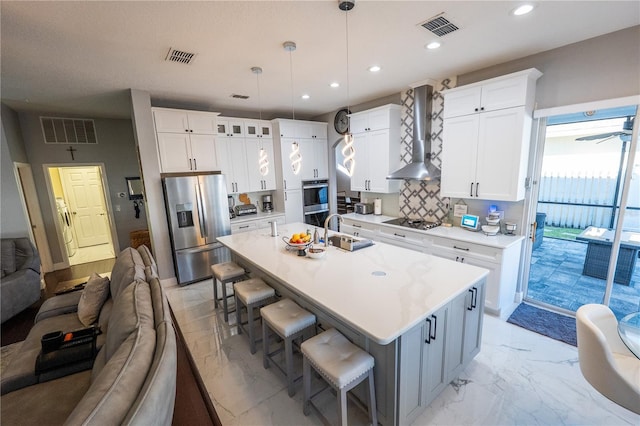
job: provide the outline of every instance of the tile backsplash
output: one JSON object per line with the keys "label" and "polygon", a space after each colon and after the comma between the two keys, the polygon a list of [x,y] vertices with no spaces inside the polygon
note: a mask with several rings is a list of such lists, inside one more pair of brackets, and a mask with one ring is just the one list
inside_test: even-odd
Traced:
{"label": "tile backsplash", "polygon": [[[440,182],[423,182],[412,180],[405,180],[402,185],[399,196],[399,211],[401,216],[412,218],[418,218],[431,221],[443,219],[447,214],[447,207],[449,203],[449,198],[440,196]],[[431,160],[436,167],[441,168],[441,163],[443,118],[443,98],[441,91],[456,86],[456,77],[443,79],[436,84],[433,92],[431,122]],[[403,163],[407,164],[411,161],[414,112],[413,107],[414,99],[413,88],[401,93],[401,150]]]}

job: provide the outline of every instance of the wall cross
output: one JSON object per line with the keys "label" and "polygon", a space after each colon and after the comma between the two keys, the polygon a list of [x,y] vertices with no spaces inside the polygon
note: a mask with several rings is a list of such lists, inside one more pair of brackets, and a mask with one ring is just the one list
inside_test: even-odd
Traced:
{"label": "wall cross", "polygon": [[76,149],[71,146],[70,147],[66,149],[66,150],[70,152],[72,160],[75,160],[74,156],[74,152],[78,150]]}

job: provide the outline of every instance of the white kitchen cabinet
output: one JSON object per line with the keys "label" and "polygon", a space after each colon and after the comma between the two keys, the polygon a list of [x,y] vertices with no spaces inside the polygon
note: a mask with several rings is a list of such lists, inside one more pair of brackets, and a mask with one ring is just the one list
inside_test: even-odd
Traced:
{"label": "white kitchen cabinet", "polygon": [[[328,179],[327,123],[282,119],[272,120],[273,125],[275,154],[280,164],[281,179],[277,184],[283,190],[301,189],[303,180]],[[295,175],[291,164],[294,147],[296,143],[301,160],[299,173]]]}
{"label": "white kitchen cabinet", "polygon": [[246,148],[243,138],[223,137],[216,137],[216,151],[220,167],[221,173],[226,176],[227,192],[231,194],[234,193],[250,192],[249,172],[247,166]]}
{"label": "white kitchen cabinet", "polygon": [[[201,113],[182,110],[173,110],[161,108],[153,108],[153,112],[161,171],[169,172],[215,171],[219,169],[215,147],[215,137],[212,131],[217,113]],[[190,128],[189,123],[197,124]]]}
{"label": "white kitchen cabinet", "polygon": [[244,134],[247,139],[254,138],[260,139],[263,138],[267,138],[272,139],[272,126],[270,121],[264,120],[244,120]]}
{"label": "white kitchen cabinet", "polygon": [[374,241],[379,241],[379,232],[375,227],[371,227],[364,225],[352,222],[347,221],[343,221],[340,225],[340,233],[348,234],[354,236],[373,240]]}
{"label": "white kitchen cabinet", "polygon": [[298,190],[284,191],[284,198],[283,198],[285,213],[285,217],[286,223],[304,222],[304,221],[302,191],[303,190],[299,189]]}
{"label": "white kitchen cabinet", "polygon": [[257,221],[243,221],[245,222],[236,223],[232,223],[231,226],[231,234],[235,234],[239,233],[252,231],[257,229]]}
{"label": "white kitchen cabinet", "polygon": [[532,120],[531,115],[534,100],[536,79],[542,74],[536,69],[532,69],[510,75],[444,91],[444,112],[442,158],[441,195],[454,198],[473,198],[502,201],[518,201],[523,199],[525,194],[525,182]]}
{"label": "white kitchen cabinet", "polygon": [[393,193],[399,190],[400,181],[385,179],[389,174],[402,166],[400,154],[400,109],[398,105],[391,104],[351,115],[351,127],[354,139],[355,163],[351,180],[351,191],[383,193]]}
{"label": "white kitchen cabinet", "polygon": [[206,134],[213,135],[217,133],[216,124],[218,113],[175,109],[159,108],[152,108],[153,112],[156,132],[169,133],[183,133]]}
{"label": "white kitchen cabinet", "polygon": [[216,134],[220,137],[232,137],[241,138],[245,136],[245,125],[244,120],[240,118],[218,117],[217,121],[216,130]]}
{"label": "white kitchen cabinet", "polygon": [[285,225],[285,218],[284,214],[271,214],[267,217],[259,217],[257,216],[249,218],[236,219],[231,221],[231,230],[232,234],[250,231],[260,229],[270,228],[271,222],[275,221],[279,225]]}
{"label": "white kitchen cabinet", "polygon": [[431,255],[446,258],[459,262],[481,267],[489,270],[486,285],[485,306],[488,311],[502,317],[506,317],[512,312],[516,305],[514,300],[517,286],[519,266],[519,259],[521,248],[521,241],[502,249],[433,236],[427,236],[431,243]]}
{"label": "white kitchen cabinet", "polygon": [[425,252],[424,241],[424,234],[406,228],[400,229],[395,227],[380,225],[379,236],[380,241],[390,244],[417,251]]}
{"label": "white kitchen cabinet", "polygon": [[[249,185],[249,191],[254,192],[272,190],[276,189],[275,165],[274,161],[273,144],[272,139],[247,139],[244,141]],[[268,162],[266,175],[261,174],[259,161],[260,157],[260,153],[263,148],[265,152]]]}

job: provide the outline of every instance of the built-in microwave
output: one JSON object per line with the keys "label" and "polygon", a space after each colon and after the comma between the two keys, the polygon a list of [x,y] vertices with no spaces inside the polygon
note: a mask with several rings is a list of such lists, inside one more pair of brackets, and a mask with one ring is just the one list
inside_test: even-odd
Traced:
{"label": "built-in microwave", "polygon": [[310,224],[317,226],[323,226],[325,220],[329,213],[328,192],[328,180],[314,180],[312,181],[302,181],[304,222]]}

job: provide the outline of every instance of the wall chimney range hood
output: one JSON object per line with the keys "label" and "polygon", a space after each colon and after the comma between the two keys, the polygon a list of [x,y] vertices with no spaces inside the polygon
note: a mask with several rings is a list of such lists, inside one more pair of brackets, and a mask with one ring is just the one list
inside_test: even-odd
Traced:
{"label": "wall chimney range hood", "polygon": [[440,170],[431,163],[431,123],[432,101],[433,87],[428,85],[425,85],[414,88],[414,116],[412,150],[412,158],[410,163],[390,174],[386,179],[393,179],[416,180],[430,181],[439,180],[441,175]]}

